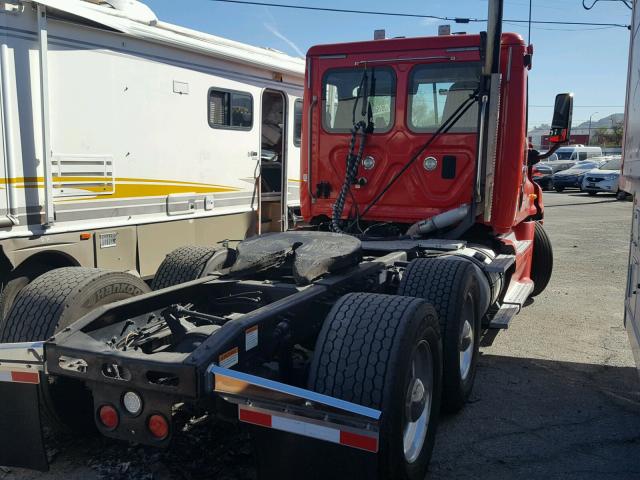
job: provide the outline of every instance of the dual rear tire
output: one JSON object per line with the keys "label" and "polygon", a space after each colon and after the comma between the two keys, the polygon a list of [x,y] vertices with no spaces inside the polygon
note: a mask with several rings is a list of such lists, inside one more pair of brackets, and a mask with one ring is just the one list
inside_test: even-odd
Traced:
{"label": "dual rear tire", "polygon": [[471,393],[475,377],[479,348],[482,311],[480,287],[474,271],[476,267],[467,259],[450,256],[438,258],[424,258],[413,260],[408,266],[401,281],[398,291],[399,295],[422,298],[434,307],[438,317],[443,346],[443,392],[442,409],[451,413],[457,412],[463,407]]}
{"label": "dual rear tire", "polygon": [[426,474],[434,443],[440,407],[449,412],[459,411],[467,400],[472,390],[478,357],[482,310],[485,306],[473,263],[465,259],[454,257],[415,259],[408,265],[396,295],[364,293],[350,293],[341,298],[330,311],[318,337],[309,377],[309,388],[313,391],[381,410],[380,449],[377,459],[377,478],[423,479]]}
{"label": "dual rear tire", "polygon": [[424,478],[434,445],[442,386],[442,347],[436,313],[433,307],[422,299],[370,293],[350,293],[341,298],[332,308],[324,323],[318,338],[309,376],[309,388],[315,391],[382,411],[379,439],[379,449],[376,474],[379,479],[393,478],[417,480]]}

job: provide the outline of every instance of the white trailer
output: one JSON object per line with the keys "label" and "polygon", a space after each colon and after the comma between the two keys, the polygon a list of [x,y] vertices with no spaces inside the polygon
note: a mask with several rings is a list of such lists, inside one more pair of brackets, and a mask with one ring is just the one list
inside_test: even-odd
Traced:
{"label": "white trailer", "polygon": [[622,175],[620,179],[620,190],[633,195],[633,209],[627,284],[625,303],[625,325],[630,341],[636,364],[640,371],[640,199],[640,93],[638,89],[640,82],[640,34],[638,30],[640,26],[640,6],[634,1],[631,31],[625,108]]}
{"label": "white trailer", "polygon": [[144,278],[151,278],[166,254],[180,245],[212,245],[225,239],[239,240],[254,232],[285,229],[291,209],[299,205],[299,159],[304,61],[267,48],[255,47],[161,22],[148,7],[134,0],[26,0],[0,3],[0,93],[1,97],[0,202],[0,274],[4,286],[0,317],[21,287],[38,275],[55,267],[78,265],[136,272]]}

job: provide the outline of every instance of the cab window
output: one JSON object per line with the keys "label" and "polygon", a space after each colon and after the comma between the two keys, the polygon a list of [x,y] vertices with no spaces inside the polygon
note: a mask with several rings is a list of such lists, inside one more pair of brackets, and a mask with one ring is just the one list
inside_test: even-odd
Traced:
{"label": "cab window", "polygon": [[303,108],[302,99],[296,99],[294,103],[293,116],[293,122],[294,120],[293,129],[293,140],[294,146],[299,147],[301,144],[302,126]]}
{"label": "cab window", "polygon": [[[323,81],[323,106],[322,119],[324,129],[328,132],[343,133],[350,132],[354,124],[360,121],[372,124],[373,133],[383,133],[388,131],[392,128],[394,120],[396,80],[393,70],[388,67],[375,67],[373,68],[334,69],[326,72]],[[364,96],[367,100],[363,114],[363,108]]]}
{"label": "cab window", "polygon": [[[439,64],[419,65],[414,67],[410,75],[408,110],[408,125],[411,130],[417,132],[432,132],[436,130],[478,89],[480,80],[480,63],[475,63],[459,64]],[[473,104],[452,128],[450,132],[476,132],[478,123],[478,112],[477,101]]]}

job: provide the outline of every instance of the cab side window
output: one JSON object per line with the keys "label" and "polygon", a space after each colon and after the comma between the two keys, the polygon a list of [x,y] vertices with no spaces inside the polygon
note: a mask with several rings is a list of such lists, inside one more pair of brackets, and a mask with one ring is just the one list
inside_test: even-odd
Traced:
{"label": "cab side window", "polygon": [[587,152],[579,152],[578,156],[578,160],[585,160],[589,157],[588,156]]}
{"label": "cab side window", "polygon": [[294,103],[293,116],[293,142],[295,147],[300,147],[301,143],[302,128],[303,106],[301,99],[296,99]]}

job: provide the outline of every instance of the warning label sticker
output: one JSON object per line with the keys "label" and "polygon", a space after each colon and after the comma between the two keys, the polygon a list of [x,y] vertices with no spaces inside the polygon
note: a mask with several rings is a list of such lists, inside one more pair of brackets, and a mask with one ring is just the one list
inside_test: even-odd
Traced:
{"label": "warning label sticker", "polygon": [[258,336],[259,330],[257,325],[250,328],[245,331],[245,352],[258,346]]}
{"label": "warning label sticker", "polygon": [[229,368],[237,364],[239,360],[238,354],[239,350],[238,347],[236,347],[220,355],[218,362],[219,366],[225,368]]}

